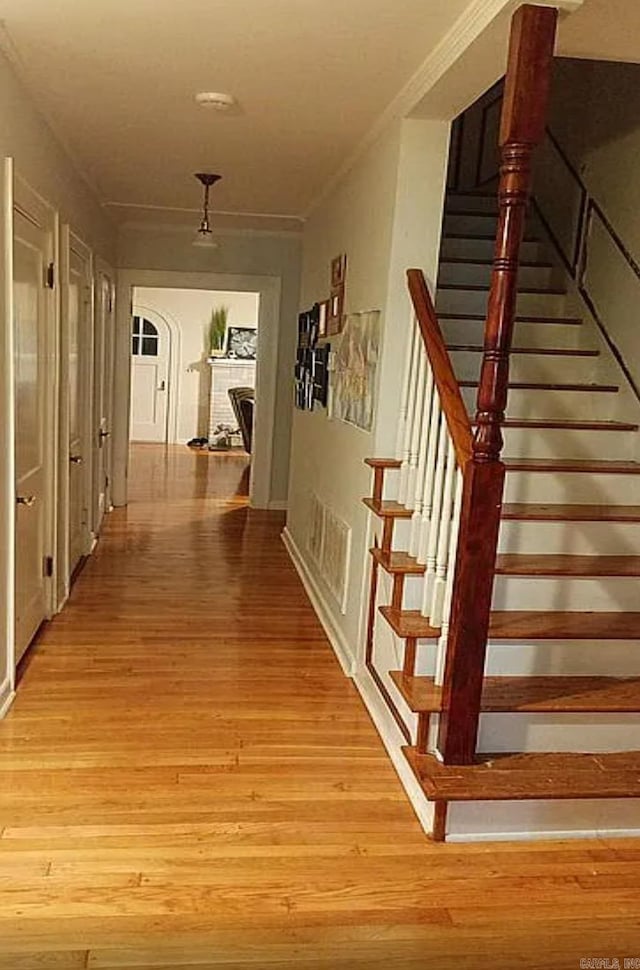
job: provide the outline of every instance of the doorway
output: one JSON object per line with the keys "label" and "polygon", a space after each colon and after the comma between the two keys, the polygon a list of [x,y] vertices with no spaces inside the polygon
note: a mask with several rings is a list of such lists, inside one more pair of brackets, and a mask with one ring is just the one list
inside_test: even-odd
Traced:
{"label": "doorway", "polygon": [[134,308],[134,315],[132,319],[131,354],[131,416],[130,441],[167,443],[169,431],[169,401],[174,389],[170,387],[170,369],[172,354],[171,331],[165,321],[158,314]]}

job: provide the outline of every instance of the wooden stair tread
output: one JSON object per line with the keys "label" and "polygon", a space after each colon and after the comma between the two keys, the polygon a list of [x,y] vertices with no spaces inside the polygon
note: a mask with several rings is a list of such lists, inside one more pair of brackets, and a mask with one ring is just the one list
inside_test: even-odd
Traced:
{"label": "wooden stair tread", "polygon": [[[437,290],[473,292],[484,292],[488,293],[490,290],[490,284],[463,283],[438,283]],[[555,287],[534,287],[520,286],[518,289],[518,294],[551,295],[566,295],[566,289]]]}
{"label": "wooden stair tread", "polygon": [[534,554],[500,554],[496,561],[496,574],[516,576],[573,576],[588,577],[592,576],[609,577],[629,577],[640,576],[640,556],[596,555]]}
{"label": "wooden stair tread", "polygon": [[387,621],[396,635],[402,638],[431,639],[438,639],[442,631],[438,628],[432,627],[424,616],[418,611],[411,611],[401,610],[391,606],[380,606],[380,612]]}
{"label": "wooden stair tread", "polygon": [[[582,319],[574,317],[530,315],[519,315],[515,317],[515,323],[520,323],[560,324],[580,326],[583,322]],[[437,314],[440,320],[472,320],[485,322],[487,314],[446,312]]]}
{"label": "wooden stair tread", "polygon": [[635,751],[600,754],[557,753],[497,754],[480,755],[474,765],[464,766],[444,765],[432,755],[422,754],[411,747],[404,747],[403,751],[429,800],[446,801],[610,798],[640,797],[640,752]]}
{"label": "wooden stair tread", "polygon": [[[640,640],[640,612],[612,612],[520,611],[492,611],[489,632],[491,640],[608,640]],[[379,610],[399,638],[438,639],[441,630],[432,627],[419,611],[406,611],[383,605]]]}
{"label": "wooden stair tread", "polygon": [[[484,265],[492,267],[494,262],[494,258],[450,257],[440,257],[439,264],[479,265]],[[520,260],[519,267],[553,269],[554,265],[550,262],[544,261]],[[455,212],[446,212],[453,216],[461,213]],[[481,213],[490,215],[493,213]]]}
{"label": "wooden stair tread", "polygon": [[[584,357],[595,358],[600,356],[599,350],[590,350],[567,348],[557,348],[513,347],[510,352],[513,355],[555,356],[570,357]],[[484,353],[484,348],[482,345],[468,344],[447,344],[447,350],[454,352],[459,352]]]}
{"label": "wooden stair tread", "polygon": [[[488,677],[484,680],[481,709],[485,713],[636,713],[640,710],[640,678],[585,677]],[[434,713],[441,710],[442,698],[442,688],[435,685],[433,678],[409,676],[400,671],[393,671],[389,674],[414,713]]]}
{"label": "wooden stair tread", "polygon": [[[507,418],[503,423],[503,427],[540,429],[589,430],[624,432],[639,430],[637,424],[615,421],[583,421],[567,419],[535,418],[519,418],[511,419]],[[475,420],[471,425],[476,426]]]}
{"label": "wooden stair tread", "polygon": [[576,522],[595,521],[620,522],[640,522],[640,506],[630,505],[618,505],[614,506],[602,505],[505,503],[502,508],[501,519],[506,520],[558,521],[572,521]]}
{"label": "wooden stair tread", "polygon": [[397,502],[384,500],[379,501],[371,497],[365,497],[362,501],[374,513],[381,518],[408,519],[412,517],[413,513],[403,505]]}
{"label": "wooden stair tread", "polygon": [[[617,393],[620,388],[616,385],[569,383],[523,382],[509,382],[508,386],[510,389],[525,390],[550,390],[595,393]],[[459,381],[460,387],[479,387],[479,381]]]}
{"label": "wooden stair tread", "polygon": [[554,472],[622,474],[640,474],[640,463],[631,461],[614,461],[585,459],[541,458],[513,458],[503,460],[507,471]]}
{"label": "wooden stair tread", "polygon": [[387,572],[391,574],[401,574],[420,575],[424,574],[426,568],[424,564],[418,563],[417,559],[402,551],[394,551],[388,552],[378,547],[373,547],[370,552],[376,562]]}
{"label": "wooden stair tread", "polygon": [[365,464],[370,467],[376,469],[376,468],[389,469],[396,469],[400,468],[402,463],[401,460],[392,458],[365,458]]}
{"label": "wooden stair tread", "polygon": [[[443,234],[443,239],[462,239],[472,241],[480,240],[494,242],[496,238],[495,234],[491,235],[485,234],[475,234],[468,232],[448,232]],[[523,238],[522,242],[529,242],[536,243],[541,242],[540,237],[527,235]],[[459,213],[452,212],[447,215],[458,215]],[[494,215],[491,213],[486,213],[486,215]]]}

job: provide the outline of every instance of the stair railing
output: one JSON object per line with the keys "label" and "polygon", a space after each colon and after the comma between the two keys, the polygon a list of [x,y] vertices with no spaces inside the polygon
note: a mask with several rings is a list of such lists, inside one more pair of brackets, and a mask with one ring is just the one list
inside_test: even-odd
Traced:
{"label": "stair railing", "polygon": [[422,273],[409,271],[409,286],[416,318],[406,369],[398,446],[401,460],[399,500],[413,510],[411,548],[426,565],[423,611],[433,626],[443,625],[437,679],[443,683],[442,705],[433,746],[444,763],[467,764],[475,759],[505,474],[501,458],[503,425],[507,400],[510,350],[515,318],[519,259],[531,186],[531,154],[543,138],[557,19],[555,8],[524,4],[513,17],[500,132],[501,169],[498,196],[498,225],[473,436],[459,390]]}
{"label": "stair railing", "polygon": [[397,456],[400,460],[398,501],[412,512],[408,552],[425,566],[421,611],[432,627],[441,628],[439,683],[442,679],[453,588],[453,566],[455,562],[462,499],[463,471],[472,454],[471,425],[423,273],[417,269],[409,269],[407,276],[412,306],[412,327],[406,366],[398,434]]}

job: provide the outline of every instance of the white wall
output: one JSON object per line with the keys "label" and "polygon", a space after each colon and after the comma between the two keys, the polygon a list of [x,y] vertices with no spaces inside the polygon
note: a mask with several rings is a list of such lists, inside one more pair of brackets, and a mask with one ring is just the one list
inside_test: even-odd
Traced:
{"label": "white wall", "polygon": [[277,373],[272,468],[270,490],[271,501],[283,504],[286,500],[288,487],[294,363],[299,295],[301,237],[294,233],[248,232],[217,232],[213,237],[220,248],[213,250],[191,246],[194,227],[186,228],[131,225],[120,228],[118,266],[124,269],[273,277],[280,280],[280,317],[275,352]]}
{"label": "white wall", "polygon": [[[640,65],[561,59],[556,61],[550,111],[550,127],[584,181],[591,195],[600,206],[636,262],[640,264],[640,176],[637,163],[640,151]],[[636,308],[640,297],[640,284],[613,245],[600,224],[596,224],[588,246],[590,255],[587,282],[602,321],[636,382],[640,387],[640,329],[637,324]],[[564,203],[572,187],[567,179]]]}
{"label": "white wall", "polygon": [[[59,212],[60,222],[65,222],[97,252],[108,261],[115,262],[116,231],[95,197],[39,112],[4,56],[0,56],[0,157],[11,156],[15,161],[15,172],[24,179]],[[0,386],[4,398],[0,418],[0,442],[5,444],[0,454],[1,504],[13,516],[13,484],[7,458],[12,439],[7,394],[11,394],[11,359],[5,352],[0,363]],[[13,589],[11,576],[13,565],[10,544],[11,521],[4,516],[0,531],[0,614],[10,618]],[[10,665],[12,630],[10,623],[4,625],[0,634],[0,714],[10,696],[12,671]],[[0,316],[0,345],[4,346],[11,324],[11,313],[6,298],[10,291],[10,281],[2,277],[3,307]],[[11,248],[11,222],[4,227],[2,246]]]}
{"label": "white wall", "polygon": [[[379,397],[374,431],[370,434],[336,420],[328,420],[325,409],[294,413],[287,530],[328,609],[330,620],[352,662],[360,659],[365,582],[368,571],[368,517],[361,500],[371,489],[370,474],[363,461],[367,456],[392,454],[401,388],[403,353],[409,330],[409,306],[404,273],[411,266],[423,267],[431,281],[435,277],[448,144],[448,123],[416,120],[394,123],[311,217],[305,230],[301,302],[303,308],[327,297],[331,258],[344,251],[347,255],[346,311],[381,309],[383,333],[379,377]],[[352,528],[352,550],[346,614],[342,614],[305,551],[311,496],[313,492]]]}
{"label": "white wall", "polygon": [[210,365],[205,362],[208,352],[205,341],[212,310],[216,307],[225,306],[229,309],[228,326],[257,327],[259,299],[258,294],[243,292],[213,291],[136,287],[134,296],[135,305],[153,309],[164,318],[172,320],[180,331],[179,354],[177,365],[178,387],[169,390],[177,393],[177,420],[175,428],[170,430],[170,441],[185,442],[197,435],[206,435],[208,431],[209,407]]}

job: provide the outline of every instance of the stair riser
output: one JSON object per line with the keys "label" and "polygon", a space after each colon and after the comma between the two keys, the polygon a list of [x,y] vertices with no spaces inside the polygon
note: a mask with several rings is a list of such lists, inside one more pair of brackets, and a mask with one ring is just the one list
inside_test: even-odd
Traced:
{"label": "stair riser", "polygon": [[[487,291],[459,290],[437,290],[436,307],[438,313],[486,313],[488,297]],[[551,293],[533,294],[521,293],[517,299],[517,314],[521,316],[527,315],[553,317],[559,317],[568,315],[566,294],[555,294]]]}
{"label": "stair riser", "polygon": [[[490,264],[484,264],[480,265],[472,263],[465,264],[441,262],[439,270],[438,285],[445,283],[489,285],[492,268]],[[559,270],[553,267],[524,265],[520,267],[518,278],[520,288],[533,287],[539,289],[559,287],[563,281]]]}
{"label": "stair riser", "polygon": [[504,553],[591,555],[640,555],[640,523],[608,522],[563,522],[510,520],[502,522],[500,531],[499,550]]}
{"label": "stair riser", "polygon": [[[441,253],[442,257],[461,258],[493,259],[495,248],[495,239],[454,238],[443,236],[441,246]],[[522,244],[521,255],[522,260],[531,262],[548,260],[549,252],[543,243],[527,241]]]}
{"label": "stair riser", "polygon": [[481,714],[478,752],[587,752],[599,753],[640,749],[640,714],[521,714],[517,713],[497,714]]}
{"label": "stair riser", "polygon": [[447,820],[447,842],[504,839],[529,841],[535,839],[604,835],[640,835],[637,801],[633,799],[580,799],[548,801],[538,800],[454,803],[450,805]]}
{"label": "stair riser", "polygon": [[553,576],[543,577],[498,575],[495,579],[493,602],[493,610],[530,610],[553,611],[557,610],[574,611],[633,611],[638,609],[638,594],[640,587],[640,577],[589,577]]}
{"label": "stair riser", "polygon": [[[560,390],[545,388],[530,388],[524,389],[510,388],[508,393],[507,418],[555,419],[610,420],[616,417],[617,393],[613,392]],[[462,394],[467,406],[469,413],[473,413],[476,405],[477,388],[473,387],[462,388]]]}
{"label": "stair riser", "polygon": [[505,502],[596,504],[637,504],[640,487],[640,477],[635,475],[609,474],[526,472],[510,471],[506,475]]}
{"label": "stair riser", "polygon": [[[512,641],[494,641],[489,643],[486,668],[487,676],[603,676],[640,677],[640,653],[636,640],[557,640],[530,641],[516,640]],[[435,668],[435,652],[431,650],[424,664],[433,663]],[[428,642],[419,645],[418,654],[419,658],[423,649],[427,652]],[[427,675],[433,675],[432,668],[419,671]]]}
{"label": "stair riser", "polygon": [[[598,363],[598,358],[591,357],[520,354],[512,354],[510,361],[510,379],[515,382],[527,382],[556,383],[560,382],[589,383],[596,379]],[[451,351],[450,354],[456,375],[459,380],[478,380],[482,361],[482,354],[478,352],[460,351]]]}
{"label": "stair riser", "polygon": [[[514,345],[527,348],[560,349],[576,349],[581,347],[581,342],[584,336],[582,326],[578,325],[518,321],[515,325],[514,336]],[[441,325],[446,342],[450,344],[459,344],[482,345],[484,340],[485,320],[443,319]]]}
{"label": "stair riser", "polygon": [[562,458],[616,460],[630,460],[634,457],[635,432],[537,428],[504,428],[503,432],[505,457],[542,458]]}

